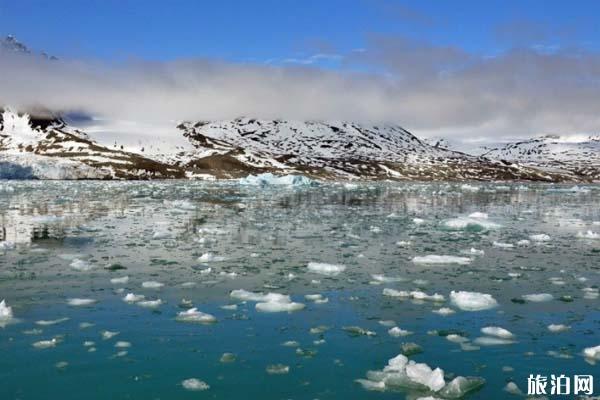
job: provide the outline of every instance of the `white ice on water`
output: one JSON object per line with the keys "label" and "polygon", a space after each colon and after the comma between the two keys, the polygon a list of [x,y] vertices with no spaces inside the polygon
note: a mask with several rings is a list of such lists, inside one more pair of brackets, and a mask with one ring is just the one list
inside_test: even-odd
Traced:
{"label": "white ice on water", "polygon": [[185,311],[179,312],[176,318],[179,322],[202,323],[206,324],[210,323],[214,323],[218,321],[213,315],[201,312],[196,308],[192,308]]}
{"label": "white ice on water", "polygon": [[76,270],[85,272],[89,271],[93,269],[93,266],[88,262],[84,260],[79,259],[75,259],[70,263],[70,267]]}
{"label": "white ice on water", "polygon": [[585,358],[590,359],[588,360],[599,361],[600,359],[600,345],[598,345],[598,346],[586,348],[583,350],[583,354]]}
{"label": "white ice on water", "polygon": [[96,303],[97,301],[98,300],[87,298],[69,298],[71,299],[67,299],[67,304],[71,306],[88,306]]}
{"label": "white ice on water", "polygon": [[0,321],[7,321],[12,319],[13,318],[13,314],[12,307],[9,307],[6,303],[5,299],[3,299],[0,303]]}
{"label": "white ice on water", "polygon": [[545,234],[535,234],[529,236],[530,240],[534,241],[535,242],[547,242],[551,240],[551,238],[549,235]]}
{"label": "white ice on water", "polygon": [[498,306],[497,302],[491,295],[477,292],[459,291],[452,291],[450,294],[451,303],[463,311],[479,311],[494,308]]}
{"label": "white ice on water", "polygon": [[424,256],[417,256],[412,259],[413,263],[418,264],[440,265],[441,264],[454,264],[465,265],[469,264],[472,260],[467,257],[463,257],[447,255],[428,255]]}
{"label": "white ice on water", "polygon": [[600,234],[598,233],[596,233],[590,230],[585,231],[587,232],[579,232],[577,233],[577,237],[583,239],[590,239],[595,240],[600,239]]}
{"label": "white ice on water", "polygon": [[218,256],[211,253],[203,253],[198,259],[199,262],[205,262],[203,263],[214,262],[221,262],[225,260],[226,258],[222,256]]}
{"label": "white ice on water", "polygon": [[144,288],[151,289],[158,289],[163,287],[164,285],[163,283],[155,281],[146,281],[142,283],[142,287]]}
{"label": "white ice on water", "polygon": [[114,278],[110,279],[111,284],[116,284],[114,285],[121,284],[127,284],[129,280],[129,277],[127,276],[123,276],[125,277]]}
{"label": "white ice on water", "polygon": [[503,328],[495,326],[486,326],[488,327],[481,328],[481,332],[486,335],[499,338],[506,339],[510,339],[514,338],[514,334],[507,330]]}
{"label": "white ice on water", "polygon": [[313,185],[317,182],[311,179],[301,175],[288,175],[278,176],[271,173],[265,173],[257,175],[250,175],[244,178],[240,178],[238,182],[242,185],[257,186],[269,186],[273,185],[292,186],[308,186]]}
{"label": "white ice on water", "polygon": [[522,298],[527,301],[532,302],[545,302],[550,301],[554,299],[553,295],[552,295],[548,293],[539,293],[535,294],[531,294],[523,295]]}
{"label": "white ice on water", "polygon": [[568,331],[570,328],[570,326],[562,324],[551,324],[547,326],[547,328],[550,332],[557,333]]}
{"label": "white ice on water", "polygon": [[238,289],[230,292],[230,297],[240,300],[257,302],[256,307],[255,305],[256,310],[264,312],[288,312],[297,311],[302,309],[306,306],[301,303],[293,302],[288,294],[287,295],[276,293],[258,293],[252,292],[242,289]]}
{"label": "white ice on water", "polygon": [[308,270],[315,273],[328,276],[336,276],[345,271],[347,266],[342,265],[317,262],[309,262],[307,265]]}
{"label": "white ice on water", "polygon": [[210,387],[207,383],[203,381],[196,378],[190,378],[182,381],[181,384],[184,389],[191,391],[204,391],[209,389]]}

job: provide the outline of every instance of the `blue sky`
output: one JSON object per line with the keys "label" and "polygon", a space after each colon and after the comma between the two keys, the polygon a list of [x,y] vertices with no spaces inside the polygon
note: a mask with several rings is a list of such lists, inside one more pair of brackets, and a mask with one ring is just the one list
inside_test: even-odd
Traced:
{"label": "blue sky", "polygon": [[552,50],[559,46],[574,46],[597,49],[600,45],[600,28],[596,21],[600,11],[599,1],[429,1],[353,0],[171,1],[92,0],[88,1],[64,0],[43,1],[25,0],[0,0],[0,35],[12,34],[31,47],[64,57],[83,57],[109,60],[133,58],[152,60],[205,57],[245,62],[309,62],[336,65],[336,59],[324,57],[309,59],[312,54],[334,55],[368,47],[370,35],[387,35],[408,37],[438,45],[452,46],[483,55],[493,55],[515,46],[541,46]]}
{"label": "blue sky", "polygon": [[600,94],[600,1],[547,1],[319,0],[205,1],[61,0],[0,0],[0,36],[11,34],[37,53],[44,51],[61,59],[50,64],[34,57],[23,59],[9,55],[0,57],[0,102],[25,108],[41,106],[59,111],[82,111],[108,118],[185,120],[234,118],[243,115],[264,118],[302,119],[306,120],[351,119],[355,121],[397,123],[423,136],[441,136],[472,139],[520,138],[546,134],[597,134],[600,130],[600,116],[597,105]]}

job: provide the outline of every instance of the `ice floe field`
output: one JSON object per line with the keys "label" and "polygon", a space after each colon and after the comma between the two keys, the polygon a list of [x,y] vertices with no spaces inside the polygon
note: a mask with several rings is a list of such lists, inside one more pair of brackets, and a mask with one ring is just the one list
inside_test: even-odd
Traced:
{"label": "ice floe field", "polygon": [[100,182],[0,181],[0,382],[0,399],[251,399],[457,399],[517,399],[526,390],[528,374],[598,374],[600,348],[600,187],[521,184],[317,183],[302,179],[269,179],[261,178],[227,182]]}

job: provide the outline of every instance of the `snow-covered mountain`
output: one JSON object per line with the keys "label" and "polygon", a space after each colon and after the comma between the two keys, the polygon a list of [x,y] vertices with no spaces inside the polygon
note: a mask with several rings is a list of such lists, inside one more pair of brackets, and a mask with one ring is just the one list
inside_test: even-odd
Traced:
{"label": "snow-covered mountain", "polygon": [[[243,118],[225,121],[184,122],[177,125],[177,129],[169,133],[177,146],[167,147],[165,152],[159,151],[165,137],[147,138],[140,149],[126,148],[118,144],[108,145],[98,132],[90,134],[68,124],[62,119],[47,113],[34,117],[5,109],[0,115],[0,177],[32,177],[51,179],[157,179],[180,178],[237,178],[259,173],[300,174],[318,178],[347,179],[434,180],[528,180],[541,181],[588,180],[593,176],[559,172],[549,172],[506,161],[474,156],[430,145],[400,127],[392,125],[367,125],[340,121],[328,122],[308,122]],[[154,148],[151,153],[144,148]]]}
{"label": "snow-covered mountain", "polygon": [[550,135],[528,140],[515,142],[492,148],[486,148],[483,153],[485,157],[519,163],[548,171],[571,175],[575,178],[581,179],[600,180],[600,135],[592,136],[558,136]]}

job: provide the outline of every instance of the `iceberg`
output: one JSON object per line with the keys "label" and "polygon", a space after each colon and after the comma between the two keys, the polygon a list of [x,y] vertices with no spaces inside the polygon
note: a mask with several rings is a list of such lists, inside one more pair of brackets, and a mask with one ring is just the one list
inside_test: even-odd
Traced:
{"label": "iceberg", "polygon": [[176,318],[176,320],[181,322],[196,323],[208,324],[217,322],[217,319],[213,315],[201,312],[196,308],[192,308],[185,311],[179,312]]}

